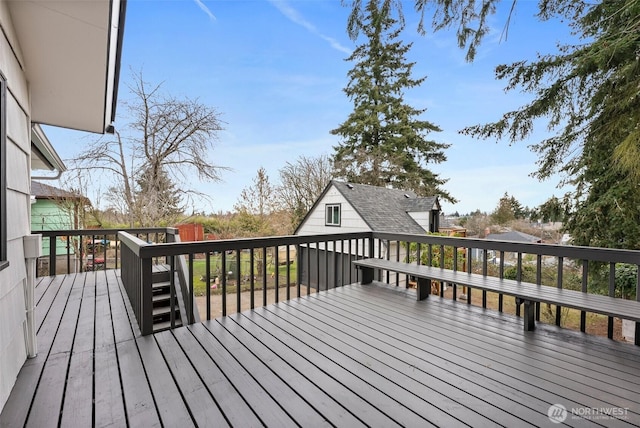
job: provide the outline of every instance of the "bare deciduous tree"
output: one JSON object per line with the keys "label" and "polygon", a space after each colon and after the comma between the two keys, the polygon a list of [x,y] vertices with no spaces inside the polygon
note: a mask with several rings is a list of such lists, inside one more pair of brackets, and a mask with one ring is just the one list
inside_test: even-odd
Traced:
{"label": "bare deciduous tree", "polygon": [[317,157],[311,157],[301,156],[294,162],[287,162],[285,166],[279,170],[281,183],[280,192],[280,196],[284,208],[292,213],[292,221],[295,228],[311,208],[315,202],[332,178],[333,165],[330,157],[326,155],[321,155]]}
{"label": "bare deciduous tree", "polygon": [[[149,207],[149,201],[168,199],[160,194],[172,187],[166,183],[179,184],[182,209],[196,196],[206,197],[189,186],[189,179],[195,175],[202,181],[219,181],[219,171],[226,168],[212,164],[207,155],[213,147],[213,143],[222,127],[218,112],[213,108],[203,104],[196,99],[178,98],[161,93],[162,84],[151,86],[144,81],[141,73],[134,73],[134,83],[129,87],[134,99],[126,104],[130,120],[123,133],[115,133],[115,138],[104,137],[94,142],[74,160],[77,168],[82,171],[99,171],[107,173],[113,182],[107,196],[112,206],[124,212],[128,223],[144,226],[155,225],[175,213],[177,207],[173,205],[166,210],[162,207]],[[144,182],[144,189],[140,188],[140,182]]]}

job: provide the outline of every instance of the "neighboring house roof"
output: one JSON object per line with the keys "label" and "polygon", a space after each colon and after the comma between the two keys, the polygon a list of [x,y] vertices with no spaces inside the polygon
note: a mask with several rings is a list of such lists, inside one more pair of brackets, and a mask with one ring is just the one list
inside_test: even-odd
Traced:
{"label": "neighboring house roof", "polygon": [[491,234],[487,235],[485,239],[503,240],[507,241],[522,242],[533,243],[537,242],[541,242],[541,238],[521,232],[515,231],[511,231],[505,233]]}
{"label": "neighboring house roof", "polygon": [[445,232],[461,234],[466,234],[467,229],[463,227],[453,223],[452,219],[444,216],[444,214],[441,214],[438,226],[440,232]]}
{"label": "neighboring house roof", "polygon": [[[317,206],[331,187],[335,187],[343,196],[368,226],[372,230],[380,232],[405,233],[425,233],[425,229],[418,224],[408,213],[413,212],[429,212],[433,210],[440,210],[438,198],[434,196],[418,198],[412,191],[385,188],[369,185],[348,183],[332,180],[307,215],[314,211]],[[305,224],[305,217],[296,232]]]}
{"label": "neighboring house roof", "polygon": [[83,200],[87,200],[87,198],[80,194],[67,191],[35,181],[31,181],[31,195],[38,199],[68,199]]}

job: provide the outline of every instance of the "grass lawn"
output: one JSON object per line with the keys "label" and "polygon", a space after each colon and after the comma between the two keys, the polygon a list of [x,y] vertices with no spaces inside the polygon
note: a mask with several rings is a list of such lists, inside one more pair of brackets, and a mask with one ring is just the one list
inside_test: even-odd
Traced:
{"label": "grass lawn", "polygon": [[[206,295],[206,284],[204,278],[206,274],[206,260],[198,259],[193,262],[193,273],[194,293],[198,296]],[[241,291],[250,291],[250,261],[249,254],[241,253],[240,270],[242,278],[241,283]],[[295,283],[297,276],[297,265],[294,260],[288,265],[282,265],[278,266],[278,282],[280,286],[285,286],[287,278],[287,267],[289,270],[290,279],[291,283]],[[235,256],[231,259],[227,256],[227,271],[235,272],[227,278],[227,293],[236,293],[237,282],[235,273],[236,267],[236,263]],[[222,263],[220,255],[215,255],[211,257],[210,265],[211,280],[220,276]],[[254,289],[263,289],[263,276],[259,267],[262,261],[256,259],[254,262]],[[275,288],[275,280],[274,265],[268,261],[266,270],[267,272],[267,288]],[[222,294],[221,281],[216,289],[211,289],[211,294]]]}

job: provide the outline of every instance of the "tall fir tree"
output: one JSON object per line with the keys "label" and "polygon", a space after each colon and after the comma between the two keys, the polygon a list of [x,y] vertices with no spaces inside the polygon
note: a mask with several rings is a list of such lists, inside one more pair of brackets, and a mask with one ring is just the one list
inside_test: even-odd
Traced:
{"label": "tall fir tree", "polygon": [[406,90],[419,86],[427,77],[416,79],[412,77],[412,69],[415,63],[407,60],[406,55],[412,45],[403,43],[399,38],[404,25],[392,16],[392,0],[368,0],[366,10],[358,24],[363,41],[346,60],[356,63],[348,74],[350,80],[344,91],[354,105],[354,110],[343,124],[330,132],[341,137],[341,142],[335,147],[334,160],[335,175],[351,182],[411,190],[420,195],[436,195],[455,203],[454,197],[440,187],[448,181],[427,168],[427,164],[444,162],[446,158],[444,151],[449,145],[431,140],[426,137],[428,133],[441,131],[435,124],[420,118],[427,109],[417,109],[405,103],[404,96]]}
{"label": "tall fir tree", "polygon": [[[579,41],[571,44],[560,44],[556,54],[540,54],[535,61],[522,61],[496,67],[496,77],[507,82],[507,90],[520,90],[533,94],[535,99],[520,108],[506,113],[496,122],[466,128],[463,133],[486,138],[507,138],[513,142],[530,139],[536,121],[541,119],[554,134],[545,140],[533,143],[531,147],[539,156],[536,178],[545,179],[558,172],[565,177],[564,182],[575,186],[575,190],[566,194],[561,206],[566,229],[572,236],[574,244],[635,249],[640,247],[640,113],[640,0],[543,0],[538,3],[538,17],[543,21],[552,19],[567,23]],[[415,0],[415,9],[420,17],[419,31],[424,34],[427,14],[432,14],[432,29],[454,28],[460,48],[467,49],[467,60],[473,61],[478,46],[490,30],[490,18],[501,5],[510,9],[503,33],[506,37],[512,15],[520,3],[515,0]],[[352,37],[358,34],[364,10],[363,0],[342,1],[352,6],[347,29]],[[391,3],[402,19],[402,3],[398,0]]]}
{"label": "tall fir tree", "polygon": [[156,226],[162,223],[169,224],[175,221],[182,214],[183,210],[181,206],[181,195],[175,184],[171,180],[166,171],[160,167],[156,168],[150,167],[146,167],[137,180],[137,187],[135,197],[135,206],[141,226]]}
{"label": "tall fir tree", "polygon": [[539,155],[537,177],[544,179],[557,172],[561,172],[576,189],[566,196],[566,230],[572,235],[574,244],[634,249],[640,248],[640,107],[640,0],[605,1],[592,3],[555,0],[540,5],[540,17],[547,18],[557,16],[568,20],[574,32],[585,43],[561,45],[557,54],[542,55],[534,62],[523,61],[497,67],[496,76],[508,82],[507,89],[521,88],[536,95],[532,102],[514,111],[508,112],[497,122],[466,128],[465,133],[486,138],[506,137],[515,142],[529,137],[538,118],[546,119],[554,135],[530,146]]}

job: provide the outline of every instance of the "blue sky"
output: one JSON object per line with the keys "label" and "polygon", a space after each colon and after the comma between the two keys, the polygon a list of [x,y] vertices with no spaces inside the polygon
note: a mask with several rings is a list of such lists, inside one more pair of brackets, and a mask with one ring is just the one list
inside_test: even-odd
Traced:
{"label": "blue sky", "polygon": [[[127,86],[131,79],[130,70],[142,71],[146,82],[163,83],[164,90],[172,95],[196,98],[219,111],[225,127],[208,158],[214,163],[232,169],[222,172],[222,182],[196,184],[197,189],[211,196],[213,201],[197,207],[207,213],[231,210],[242,189],[250,185],[259,167],[265,167],[272,183],[277,184],[279,168],[301,156],[330,155],[339,140],[328,132],[347,118],[353,107],[343,92],[351,65],[345,59],[356,45],[346,34],[346,22],[349,10],[337,0],[239,0],[217,1],[195,0],[129,0],[128,5],[119,100],[124,101],[130,97]],[[422,86],[406,93],[405,100],[418,108],[428,108],[423,117],[441,127],[443,132],[431,134],[432,139],[452,144],[446,152],[448,161],[430,167],[449,180],[444,187],[460,202],[455,205],[443,203],[444,212],[492,211],[505,191],[516,197],[524,206],[537,206],[553,195],[560,196],[565,192],[556,188],[557,178],[541,184],[528,175],[535,170],[536,157],[527,146],[545,135],[544,123],[531,141],[510,145],[506,142],[475,140],[456,132],[465,126],[498,119],[502,113],[527,101],[530,96],[516,92],[505,94],[502,83],[494,79],[494,65],[535,57],[536,52],[554,51],[557,42],[566,42],[569,30],[555,23],[540,23],[534,17],[537,1],[523,0],[518,3],[506,41],[501,39],[507,8],[491,19],[493,30],[480,48],[476,60],[471,64],[464,61],[464,52],[457,48],[454,33],[446,32],[421,36],[415,32],[418,18],[410,2],[404,2],[407,24],[403,39],[414,43],[409,56],[415,62],[414,77],[428,76]],[[87,141],[98,137],[78,132],[47,127],[46,132],[64,160],[77,155]],[[119,107],[116,128],[124,127],[126,109]]]}

